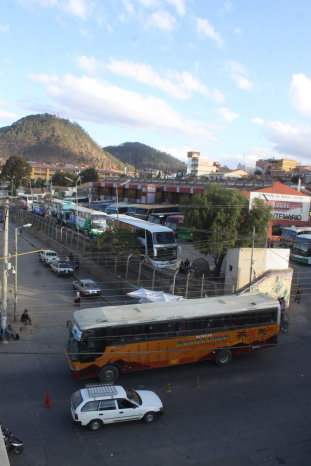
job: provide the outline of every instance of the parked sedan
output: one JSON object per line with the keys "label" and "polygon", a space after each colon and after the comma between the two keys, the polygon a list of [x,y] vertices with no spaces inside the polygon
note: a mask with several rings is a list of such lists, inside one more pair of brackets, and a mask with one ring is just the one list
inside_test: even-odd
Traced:
{"label": "parked sedan", "polygon": [[73,290],[78,291],[82,294],[80,295],[86,297],[91,297],[100,296],[101,294],[101,290],[98,286],[93,280],[89,279],[82,279],[78,280],[73,281]]}
{"label": "parked sedan", "polygon": [[52,262],[50,268],[51,266],[51,269],[56,275],[61,276],[59,275],[69,276],[73,275],[74,271],[69,262]]}

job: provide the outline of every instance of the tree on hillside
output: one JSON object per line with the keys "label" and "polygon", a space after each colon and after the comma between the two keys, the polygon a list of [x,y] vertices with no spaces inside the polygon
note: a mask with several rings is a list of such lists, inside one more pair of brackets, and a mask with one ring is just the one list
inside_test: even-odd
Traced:
{"label": "tree on hillside", "polygon": [[[264,241],[267,232],[269,221],[271,218],[271,209],[264,206],[263,202],[257,199],[254,202],[251,210],[249,212],[249,201],[246,195],[235,189],[229,189],[217,184],[208,184],[202,196],[197,195],[192,197],[183,208],[185,215],[185,224],[194,228],[193,235],[195,248],[203,253],[212,255],[215,263],[215,275],[220,276],[222,263],[228,248],[237,247],[246,247],[251,245],[252,239],[253,227],[255,227],[256,240]],[[261,244],[256,241],[256,245]]]}
{"label": "tree on hillside", "polygon": [[[73,173],[65,173],[61,171],[56,171],[52,178],[52,182],[54,186],[71,186],[75,183],[76,177]],[[72,179],[72,181],[69,180]]]}
{"label": "tree on hillside", "polygon": [[99,176],[97,170],[93,167],[83,170],[80,174],[81,180],[82,183],[89,182],[95,182],[99,181]]}
{"label": "tree on hillside", "polygon": [[26,159],[20,156],[10,156],[6,161],[2,168],[1,175],[1,180],[8,183],[8,185],[14,191],[23,184],[24,179],[30,180],[31,171],[31,167],[28,163]]}

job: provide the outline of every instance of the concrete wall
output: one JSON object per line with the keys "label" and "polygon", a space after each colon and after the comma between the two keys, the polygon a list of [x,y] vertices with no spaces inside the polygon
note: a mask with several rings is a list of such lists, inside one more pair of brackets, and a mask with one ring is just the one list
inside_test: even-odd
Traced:
{"label": "concrete wall", "polygon": [[[234,248],[228,250],[227,257],[225,277],[225,287],[226,293],[235,292],[249,284],[250,279],[252,248]],[[269,249],[263,248],[254,248],[253,253],[252,281],[270,270],[287,270],[289,267],[289,249],[273,248]]]}

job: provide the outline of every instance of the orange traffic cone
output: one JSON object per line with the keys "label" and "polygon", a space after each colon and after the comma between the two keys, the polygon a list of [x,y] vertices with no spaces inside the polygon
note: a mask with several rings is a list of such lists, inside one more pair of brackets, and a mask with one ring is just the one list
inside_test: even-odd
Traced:
{"label": "orange traffic cone", "polygon": [[46,394],[46,397],[44,405],[45,408],[48,408],[52,406],[49,395],[48,391]]}

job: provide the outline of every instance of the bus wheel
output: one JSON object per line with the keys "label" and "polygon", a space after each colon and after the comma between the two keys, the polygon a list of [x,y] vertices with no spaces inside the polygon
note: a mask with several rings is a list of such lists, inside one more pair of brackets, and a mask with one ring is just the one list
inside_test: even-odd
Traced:
{"label": "bus wheel", "polygon": [[103,424],[101,420],[99,419],[95,419],[91,421],[90,420],[89,426],[90,430],[95,431],[99,430],[102,426]]}
{"label": "bus wheel", "polygon": [[147,412],[144,416],[144,418],[143,418],[146,423],[150,423],[154,421],[156,416],[154,412]]}
{"label": "bus wheel", "polygon": [[116,381],[118,379],[119,375],[119,370],[116,366],[112,365],[105,365],[99,372],[98,377],[101,382],[108,383],[112,383]]}
{"label": "bus wheel", "polygon": [[218,352],[215,357],[215,363],[219,366],[225,366],[230,364],[232,359],[232,353],[230,350],[226,349],[225,349]]}

